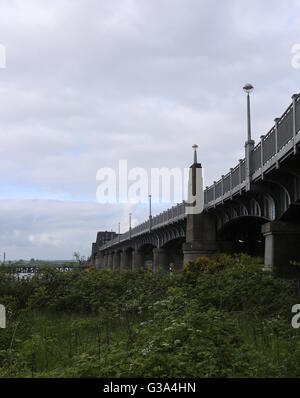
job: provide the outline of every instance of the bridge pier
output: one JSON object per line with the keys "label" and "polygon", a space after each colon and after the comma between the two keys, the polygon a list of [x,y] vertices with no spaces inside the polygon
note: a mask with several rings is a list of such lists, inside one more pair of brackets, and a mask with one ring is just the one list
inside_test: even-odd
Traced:
{"label": "bridge pier", "polygon": [[216,227],[216,220],[215,216],[207,212],[203,212],[200,214],[187,215],[187,230],[186,234],[187,238],[187,242],[183,244],[184,264],[186,264],[191,261],[194,261],[197,257],[202,256],[210,256],[218,251],[218,245],[216,235],[217,228]]}
{"label": "bridge pier", "polygon": [[218,250],[217,239],[217,232],[216,217],[208,212],[203,211],[203,207],[201,205],[201,200],[204,207],[203,189],[202,170],[201,164],[197,162],[197,154],[195,149],[194,162],[190,168],[189,175],[189,183],[188,196],[190,205],[194,200],[194,205],[190,206],[189,213],[187,214],[186,235],[186,243],[184,243],[182,248],[184,255],[183,261],[186,265],[189,261],[193,261],[200,256],[209,256],[213,254]]}
{"label": "bridge pier", "polygon": [[144,267],[144,255],[142,251],[138,250],[134,250],[132,253],[132,270],[136,270],[140,269]]}
{"label": "bridge pier", "polygon": [[108,256],[108,262],[107,267],[112,270],[113,270],[113,253],[109,253]]}
{"label": "bridge pier", "polygon": [[95,268],[97,269],[104,268],[104,257],[103,253],[99,252],[98,252],[95,259]]}
{"label": "bridge pier", "polygon": [[159,248],[155,248],[154,250],[153,248],[153,271],[166,270],[168,270],[168,254],[166,249]]}
{"label": "bridge pier", "polygon": [[271,266],[273,270],[281,276],[292,276],[299,272],[299,266],[292,266],[290,263],[295,261],[299,263],[300,261],[300,251],[299,247],[300,243],[300,224],[291,222],[281,221],[273,221],[262,226],[262,232],[265,238],[265,265]]}
{"label": "bridge pier", "polygon": [[120,252],[118,251],[114,253],[113,258],[113,271],[119,271],[120,269]]}
{"label": "bridge pier", "polygon": [[107,268],[108,266],[108,254],[105,254],[103,257],[103,268]]}
{"label": "bridge pier", "polygon": [[124,248],[120,254],[120,269],[126,269],[130,268],[129,259],[129,254]]}

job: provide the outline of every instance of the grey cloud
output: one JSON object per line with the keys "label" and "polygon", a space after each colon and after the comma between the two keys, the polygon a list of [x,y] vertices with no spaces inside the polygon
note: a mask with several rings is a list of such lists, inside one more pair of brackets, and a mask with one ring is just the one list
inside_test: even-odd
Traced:
{"label": "grey cloud", "polygon": [[[5,210],[0,209],[6,228],[17,232],[15,253],[33,256],[33,249],[50,256],[54,249],[65,255],[64,242],[82,242],[81,250],[88,253],[91,237],[97,229],[117,224],[119,218],[127,218],[125,207],[105,211],[98,217],[93,203],[97,186],[96,171],[101,167],[116,167],[118,159],[128,159],[130,167],[187,167],[191,160],[191,144],[199,143],[199,156],[205,168],[206,184],[210,184],[235,165],[243,153],[245,135],[245,97],[240,87],[249,80],[256,86],[252,97],[253,133],[256,139],[271,127],[274,117],[279,116],[290,101],[291,94],[298,91],[299,71],[291,68],[291,46],[300,41],[299,6],[297,1],[263,1],[230,0],[221,2],[216,0],[112,0],[56,0],[49,2],[38,0],[15,1],[3,0],[0,6],[0,42],[7,47],[7,69],[0,69],[0,178],[3,186],[15,186],[12,193],[0,191],[0,197],[24,199],[26,189],[44,197],[71,198],[78,200],[83,196],[89,202],[79,205],[78,226],[66,209],[73,204],[65,202],[66,217],[58,205],[50,208],[46,202],[38,206],[43,206],[44,227],[35,229],[34,224],[25,220],[25,214],[32,220],[36,210],[32,201],[22,207],[18,206],[18,217],[4,218],[15,211],[15,201],[6,201]],[[146,208],[136,209],[135,221],[143,221]],[[5,234],[1,234],[0,246],[9,244]],[[57,210],[62,218],[54,216]],[[88,217],[90,210],[95,217]]]}

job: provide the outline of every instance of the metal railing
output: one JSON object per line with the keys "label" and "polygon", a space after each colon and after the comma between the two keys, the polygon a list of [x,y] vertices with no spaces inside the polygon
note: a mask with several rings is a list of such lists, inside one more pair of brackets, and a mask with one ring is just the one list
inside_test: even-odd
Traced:
{"label": "metal railing", "polygon": [[[275,124],[267,134],[261,138],[261,140],[254,148],[251,154],[251,175],[268,168],[268,164],[274,159],[279,160],[285,153],[284,149],[292,140],[295,151],[296,143],[299,137],[300,125],[300,95],[293,97],[293,102],[287,109],[279,119],[275,119]],[[231,196],[242,189],[245,185],[246,177],[246,159],[244,158],[221,179],[205,189],[204,194],[204,200],[205,208],[213,206]],[[185,204],[181,203],[171,208],[152,218],[150,227],[150,219],[131,229],[131,238],[135,237],[151,230],[154,230],[160,227],[180,220],[186,218]],[[101,246],[101,250],[105,249],[130,239],[130,231],[127,232]]]}
{"label": "metal railing", "polygon": [[[297,137],[298,139],[300,128],[300,95],[297,96],[280,118],[275,120],[275,124],[271,129],[254,148],[251,155],[251,175],[254,175],[258,171],[268,167],[268,163],[273,159],[277,157],[278,161],[285,153],[283,150],[292,140],[295,148]],[[239,190],[241,186],[245,183],[246,177],[246,161],[244,158],[240,163],[220,180],[205,189],[205,206],[207,207],[212,204],[226,198],[231,194]]]}
{"label": "metal railing", "polygon": [[[185,203],[181,203],[161,213],[156,216],[152,217],[151,226],[150,225],[150,220],[148,220],[131,229],[131,238],[133,238],[151,230],[157,229],[165,225],[176,222],[185,218],[186,214],[185,209]],[[130,239],[130,230],[124,233],[101,246],[101,251],[107,248],[115,245],[121,243]]]}

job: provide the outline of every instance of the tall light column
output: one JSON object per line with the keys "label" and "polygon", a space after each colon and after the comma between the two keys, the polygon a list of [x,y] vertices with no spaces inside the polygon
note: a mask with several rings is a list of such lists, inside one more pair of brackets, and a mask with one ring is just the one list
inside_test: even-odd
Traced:
{"label": "tall light column", "polygon": [[152,226],[152,196],[150,193],[149,198],[149,232],[151,232]]}
{"label": "tall light column", "polygon": [[243,89],[247,94],[247,140],[245,144],[245,148],[246,170],[246,191],[250,191],[251,175],[251,170],[252,162],[251,160],[252,156],[252,152],[254,148],[254,141],[252,140],[251,133],[251,119],[250,98],[250,93],[253,91],[254,87],[249,83],[243,87]]}

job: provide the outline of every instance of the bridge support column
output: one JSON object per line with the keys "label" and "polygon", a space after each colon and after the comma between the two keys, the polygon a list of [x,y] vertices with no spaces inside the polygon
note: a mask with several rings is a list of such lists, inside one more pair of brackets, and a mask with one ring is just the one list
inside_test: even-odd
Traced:
{"label": "bridge support column", "polygon": [[131,264],[129,264],[129,253],[125,250],[123,250],[120,255],[120,269],[126,269],[131,268]]}
{"label": "bridge support column", "polygon": [[115,271],[119,271],[120,269],[120,252],[115,252],[113,256],[113,270]]}
{"label": "bridge support column", "polygon": [[109,253],[111,254],[108,254],[108,262],[107,267],[112,270],[113,270],[113,253]]}
{"label": "bridge support column", "polygon": [[134,250],[132,254],[132,270],[137,270],[143,268],[144,262],[144,257],[142,252],[138,250]]}
{"label": "bridge support column", "polygon": [[105,254],[103,257],[103,268],[107,268],[108,266],[108,254]]}
{"label": "bridge support column", "polygon": [[209,256],[216,252],[218,249],[216,238],[216,220],[215,216],[207,212],[203,211],[204,198],[202,172],[202,168],[201,164],[197,162],[197,154],[195,148],[194,162],[189,171],[189,177],[188,202],[195,205],[188,209],[186,231],[186,243],[183,244],[184,264],[188,263],[189,261],[193,261],[200,256]]}
{"label": "bridge support column", "polygon": [[153,271],[165,270],[166,272],[168,269],[168,254],[166,250],[161,248],[156,248],[154,249],[153,250]]}
{"label": "bridge support column", "polygon": [[218,248],[216,237],[216,220],[214,216],[206,212],[202,212],[201,214],[192,214],[187,216],[187,229],[186,238],[187,242],[183,244],[184,260],[184,264],[186,264],[190,261],[194,261],[197,257],[202,256],[210,256],[217,252]]}
{"label": "bridge support column", "polygon": [[262,226],[262,232],[265,238],[265,266],[271,266],[274,271],[280,276],[294,276],[297,272],[299,276],[299,267],[291,265],[291,262],[300,262],[300,252],[299,248],[300,242],[300,224],[291,222],[279,221],[273,221]]}
{"label": "bridge support column", "polygon": [[95,268],[97,269],[104,268],[104,257],[103,253],[99,252],[98,252],[96,256],[95,263]]}

